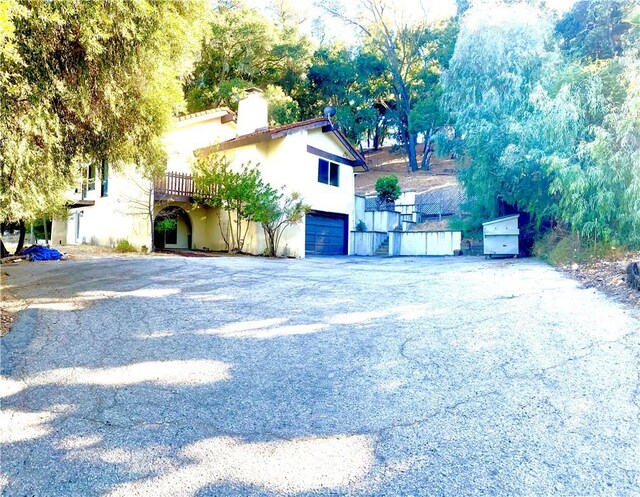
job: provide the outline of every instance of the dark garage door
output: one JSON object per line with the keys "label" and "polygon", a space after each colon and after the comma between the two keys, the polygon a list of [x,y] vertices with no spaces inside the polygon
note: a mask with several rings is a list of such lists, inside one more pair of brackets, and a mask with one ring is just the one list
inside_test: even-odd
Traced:
{"label": "dark garage door", "polygon": [[313,213],[306,216],[305,250],[308,255],[347,255],[347,215],[320,213]]}

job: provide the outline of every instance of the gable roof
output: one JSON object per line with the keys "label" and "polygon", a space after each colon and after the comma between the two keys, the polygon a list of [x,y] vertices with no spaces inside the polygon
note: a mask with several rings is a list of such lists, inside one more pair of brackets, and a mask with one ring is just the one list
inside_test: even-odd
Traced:
{"label": "gable roof", "polygon": [[294,123],[263,129],[258,130],[252,133],[236,137],[218,144],[195,150],[194,153],[197,157],[205,156],[211,153],[235,148],[266,141],[282,138],[290,134],[306,130],[321,128],[323,132],[329,132],[333,133],[343,146],[355,159],[354,165],[362,167],[365,171],[368,170],[364,156],[351,144],[343,132],[326,117],[320,117]]}

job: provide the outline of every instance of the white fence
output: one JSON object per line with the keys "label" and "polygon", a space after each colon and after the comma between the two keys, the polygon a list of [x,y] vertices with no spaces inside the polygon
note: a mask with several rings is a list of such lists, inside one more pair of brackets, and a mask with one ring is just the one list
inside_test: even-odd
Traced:
{"label": "white fence", "polygon": [[455,250],[460,250],[461,246],[461,231],[417,231],[413,232],[389,232],[389,255],[394,256],[422,256],[427,255],[432,256],[453,255]]}
{"label": "white fence", "polygon": [[388,232],[379,232],[365,231],[367,232],[351,231],[352,243],[351,245],[352,249],[352,255],[365,256],[370,256],[374,255],[376,251],[388,237]]}

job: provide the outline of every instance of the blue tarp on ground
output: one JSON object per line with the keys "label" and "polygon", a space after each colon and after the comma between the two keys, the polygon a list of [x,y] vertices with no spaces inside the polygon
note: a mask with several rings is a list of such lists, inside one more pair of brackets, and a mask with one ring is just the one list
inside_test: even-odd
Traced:
{"label": "blue tarp on ground", "polygon": [[28,256],[28,259],[32,261],[59,260],[62,258],[62,254],[58,250],[45,247],[45,246],[34,245],[21,251],[20,254],[22,256]]}

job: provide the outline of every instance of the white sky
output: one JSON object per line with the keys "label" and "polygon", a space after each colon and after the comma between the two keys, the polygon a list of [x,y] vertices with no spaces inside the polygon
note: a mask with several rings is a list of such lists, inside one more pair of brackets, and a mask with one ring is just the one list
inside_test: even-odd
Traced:
{"label": "white sky", "polygon": [[[291,6],[297,10],[300,16],[304,21],[301,25],[301,29],[309,34],[318,41],[320,41],[316,26],[314,33],[314,19],[321,19],[324,25],[325,41],[336,40],[341,40],[348,45],[355,43],[361,35],[354,26],[345,26],[343,22],[330,16],[317,6],[318,0],[277,0],[275,1]],[[448,18],[456,13],[456,0],[387,0],[390,4],[394,4],[396,10],[413,17],[423,16],[426,11],[427,18],[435,19]],[[561,14],[567,11],[578,0],[545,0],[546,5],[552,8]],[[245,0],[249,6],[268,12],[272,0]],[[347,13],[356,16],[359,2],[355,0],[341,0]],[[471,3],[487,3],[487,0],[471,0]]]}

